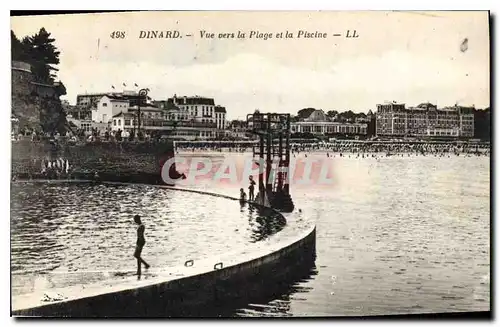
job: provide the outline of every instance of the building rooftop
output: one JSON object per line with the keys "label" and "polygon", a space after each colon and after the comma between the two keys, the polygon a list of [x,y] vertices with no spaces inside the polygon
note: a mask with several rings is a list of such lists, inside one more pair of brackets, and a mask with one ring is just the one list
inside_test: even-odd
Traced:
{"label": "building rooftop", "polygon": [[130,100],[127,98],[122,96],[118,96],[109,94],[106,94],[102,96],[105,96],[111,99],[111,101],[118,101],[123,102],[127,102]]}
{"label": "building rooftop", "polygon": [[386,104],[401,105],[405,105],[405,103],[399,103],[396,101],[391,101],[385,100],[382,104],[388,105]]}
{"label": "building rooftop", "polygon": [[[138,94],[137,92],[133,91],[126,91],[122,92],[111,92],[93,93],[77,94],[77,99],[80,97],[99,97],[106,96],[115,99],[133,99],[137,98]],[[148,99],[152,99],[149,96]]]}
{"label": "building rooftop", "polygon": [[77,94],[77,98],[80,97],[94,97],[108,95],[112,95],[117,94],[119,93],[111,92],[105,92],[103,93],[93,93]]}
{"label": "building rooftop", "polygon": [[173,97],[168,99],[166,103],[172,102],[170,103],[174,104],[174,100],[175,98],[175,102],[179,105],[210,105],[214,106],[215,105],[214,100],[213,98],[202,97],[198,96],[180,96],[174,95]]}
{"label": "building rooftop", "polygon": [[431,103],[427,102],[425,103],[419,103],[421,104],[417,105],[417,108],[430,108],[428,107],[436,108],[437,106]]}
{"label": "building rooftop", "polygon": [[328,118],[323,109],[316,109],[312,111],[311,110],[310,114],[302,119],[299,120],[303,121],[328,121]]}
{"label": "building rooftop", "polygon": [[226,108],[222,106],[220,106],[216,105],[214,110],[216,111],[214,112],[226,113]]}
{"label": "building rooftop", "polygon": [[112,118],[124,116],[125,117],[134,117],[135,115],[133,113],[120,111],[120,113],[113,115]]}

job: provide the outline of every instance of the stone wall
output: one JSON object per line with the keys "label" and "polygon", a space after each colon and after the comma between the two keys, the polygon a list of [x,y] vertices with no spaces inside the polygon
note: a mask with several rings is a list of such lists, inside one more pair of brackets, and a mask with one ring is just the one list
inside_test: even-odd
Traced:
{"label": "stone wall", "polygon": [[[69,173],[60,178],[77,179],[93,179],[96,172],[100,180],[107,181],[138,182],[156,184],[161,183],[161,168],[164,161],[174,156],[173,142],[122,142],[100,142],[72,145],[67,143],[61,144],[46,142],[34,142],[30,140],[12,141],[12,175],[20,179],[41,178],[48,178],[42,174],[42,166],[46,167],[48,162],[60,161],[69,162]],[[171,178],[179,178],[175,173],[175,166],[172,166]]]}
{"label": "stone wall", "polygon": [[51,132],[56,129],[60,131],[64,130],[65,118],[59,96],[66,93],[64,86],[60,82],[56,85],[50,85],[42,83],[37,83],[34,76],[31,71],[31,66],[26,63],[13,61],[11,70],[12,102],[11,113],[18,119],[17,126],[21,131],[25,128],[34,129],[38,131]]}
{"label": "stone wall", "polygon": [[12,72],[12,109],[11,107],[12,112],[19,120],[19,127],[29,126],[38,127],[40,126],[40,101],[32,94],[34,90],[31,83],[34,81],[34,77],[29,70],[16,68],[13,67]]}

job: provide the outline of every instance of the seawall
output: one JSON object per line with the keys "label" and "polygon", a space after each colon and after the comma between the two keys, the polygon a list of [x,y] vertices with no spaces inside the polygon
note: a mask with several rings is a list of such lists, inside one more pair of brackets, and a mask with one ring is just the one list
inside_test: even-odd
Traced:
{"label": "seawall", "polygon": [[[68,299],[51,303],[41,302],[40,297],[21,297],[13,299],[12,314],[16,316],[58,316],[81,317],[172,317],[207,316],[222,314],[222,308],[229,310],[254,300],[271,298],[289,288],[291,284],[299,279],[309,275],[314,264],[316,231],[315,226],[311,226],[298,235],[293,235],[274,244],[257,244],[248,248],[243,252],[231,253],[195,262],[186,262],[186,266],[170,267],[165,272],[151,278],[139,281],[135,280],[131,277],[113,285],[97,285],[83,289],[76,287],[59,290]],[[213,196],[221,196],[201,191],[177,189],[183,191],[190,191]]]}
{"label": "seawall", "polygon": [[[40,142],[34,142],[30,140],[12,141],[12,175],[21,179],[41,179],[54,178],[77,179],[94,179],[96,172],[100,181],[133,182],[152,184],[162,184],[161,171],[163,163],[167,160],[175,156],[172,141],[150,142],[100,142],[79,144]],[[171,167],[170,175],[173,180],[179,178],[174,163]],[[57,171],[61,176],[50,175],[51,169],[44,169],[50,164],[52,166],[56,164],[57,169],[52,169],[52,172]],[[60,162],[69,163],[69,171],[67,174],[64,166],[59,169]]]}

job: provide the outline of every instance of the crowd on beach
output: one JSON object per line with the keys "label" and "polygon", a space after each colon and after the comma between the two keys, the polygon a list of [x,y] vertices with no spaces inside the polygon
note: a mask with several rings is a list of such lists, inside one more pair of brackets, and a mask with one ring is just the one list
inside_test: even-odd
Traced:
{"label": "crowd on beach", "polygon": [[[443,143],[423,142],[419,143],[401,142],[337,142],[325,143],[295,143],[291,144],[291,155],[294,157],[301,155],[306,156],[313,153],[325,153],[329,157],[341,156],[369,157],[392,156],[408,156],[412,155],[431,156],[449,156],[453,155],[458,156],[488,156],[490,153],[490,143],[477,143],[455,142]],[[181,144],[176,144],[176,150],[185,152],[252,152],[252,145],[235,142],[234,144],[222,143],[184,142]]]}
{"label": "crowd on beach", "polygon": [[181,151],[186,152],[241,152],[239,153],[245,152],[252,151],[252,145],[232,144],[219,144],[215,143],[211,144],[195,143],[182,143],[180,144],[176,143],[175,148],[177,152]]}
{"label": "crowd on beach", "polygon": [[346,155],[350,156],[354,155],[357,157],[393,156],[406,156],[415,155],[444,157],[453,155],[458,156],[462,155],[469,156],[473,156],[489,155],[490,151],[490,145],[485,143],[433,143],[429,142],[425,143],[404,143],[360,142],[341,142],[339,143],[330,143],[302,145],[293,145],[291,150],[293,154],[317,152],[326,152],[328,156],[338,154],[342,156]]}
{"label": "crowd on beach", "polygon": [[[422,141],[418,142],[412,141],[363,141],[342,140],[331,142],[291,143],[291,156],[306,155],[313,153],[326,153],[327,157],[344,156],[368,157],[391,156],[409,156],[413,155],[432,156],[449,156],[453,155],[476,156],[490,156],[490,142],[468,142],[452,140],[445,142]],[[218,141],[184,141],[178,142],[174,141],[176,152],[230,152],[237,153],[252,152],[253,147],[257,147],[258,143],[254,141],[234,141],[220,140]],[[17,136],[13,135],[12,140],[24,140],[39,141],[46,139],[57,142],[63,140],[71,142],[84,141],[80,136],[70,133],[63,136],[58,133],[42,133],[32,130],[20,132]],[[86,142],[106,141],[111,142],[125,142],[135,140],[136,136],[126,132],[116,131],[102,134],[96,132],[85,138]],[[148,134],[139,135],[140,141],[153,142],[160,139]],[[46,171],[53,170],[52,166],[46,166]]]}
{"label": "crowd on beach", "polygon": [[11,132],[11,141],[17,141],[30,140],[33,142],[45,140],[76,142],[94,142],[98,141],[105,142],[124,142],[138,139],[142,141],[151,141],[158,140],[160,136],[147,133],[137,133],[119,130],[102,132],[94,128],[89,134],[81,129],[77,129],[73,132],[69,131],[63,135],[58,132],[42,132],[31,129],[19,131],[19,133]]}
{"label": "crowd on beach", "polygon": [[[291,143],[291,156],[304,155],[317,152],[326,152],[326,156],[350,156],[355,153],[356,157],[391,156],[407,156],[411,155],[436,156],[464,155],[469,156],[490,156],[490,142],[468,142],[452,140],[445,142],[422,141],[418,142],[410,141],[399,142],[395,141],[363,141],[341,140],[342,141],[327,142]],[[132,133],[120,131],[106,132],[102,134],[96,131],[84,139],[80,135],[70,134],[63,136],[58,133],[42,133],[30,130],[12,136],[13,140],[31,139],[31,141],[39,141],[43,139],[52,140],[56,142],[61,140],[94,142],[98,141],[119,142],[125,142],[140,139],[140,141],[152,142],[161,140],[156,135],[142,134],[137,136]],[[188,141],[174,142],[176,152],[231,152],[235,153],[252,152],[253,146],[258,146],[258,142],[250,141],[239,141],[216,140],[212,141]]]}

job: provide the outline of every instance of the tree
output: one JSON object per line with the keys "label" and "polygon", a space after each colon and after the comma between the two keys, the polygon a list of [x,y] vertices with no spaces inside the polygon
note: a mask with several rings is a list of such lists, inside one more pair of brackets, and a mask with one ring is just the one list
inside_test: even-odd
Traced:
{"label": "tree", "polygon": [[[55,39],[51,38],[49,33],[42,27],[36,35],[24,37],[21,42],[11,29],[11,54],[12,60],[25,62],[30,64],[32,73],[35,81],[52,86],[54,91],[52,96],[42,96],[38,95],[36,90],[32,91],[31,98],[23,100],[32,107],[38,107],[41,127],[43,131],[52,133],[56,129],[62,132],[69,128],[66,118],[59,96],[66,94],[66,90],[62,82],[54,83],[55,73],[58,69],[54,66],[59,64],[59,57],[60,53],[53,44]],[[15,86],[13,83],[13,97],[20,97],[16,93]]]}
{"label": "tree", "polygon": [[329,110],[326,114],[328,117],[333,118],[338,114],[338,111],[334,110]]}
{"label": "tree", "polygon": [[13,61],[27,61],[28,57],[25,47],[21,41],[16,37],[15,33],[11,30],[11,56]]}
{"label": "tree", "polygon": [[52,84],[56,76],[53,72],[58,71],[58,69],[51,65],[58,65],[60,62],[59,57],[60,53],[53,44],[55,39],[50,37],[51,33],[49,33],[42,27],[37,34],[23,38],[22,45],[24,48],[26,59],[32,66],[32,71],[39,81],[45,83]]}

